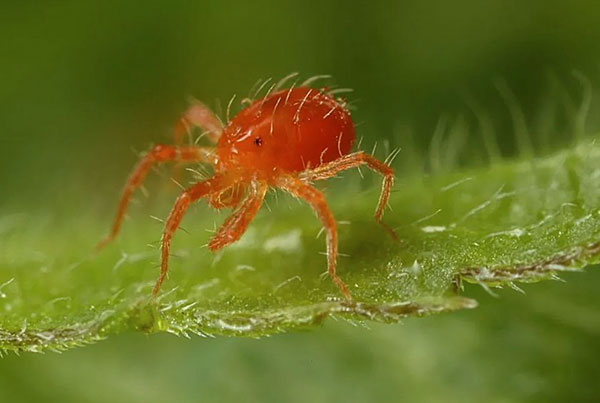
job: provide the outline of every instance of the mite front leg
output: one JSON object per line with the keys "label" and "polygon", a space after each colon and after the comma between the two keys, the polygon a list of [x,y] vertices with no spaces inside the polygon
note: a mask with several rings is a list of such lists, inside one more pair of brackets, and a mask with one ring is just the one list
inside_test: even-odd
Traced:
{"label": "mite front leg", "polygon": [[268,187],[267,183],[263,182],[253,181],[250,186],[249,194],[239,207],[224,223],[216,234],[211,240],[208,245],[210,250],[215,251],[224,247],[238,240],[243,234],[259,210],[262,204]]}
{"label": "mite front leg", "polygon": [[153,165],[156,163],[169,161],[180,162],[194,162],[216,164],[216,159],[213,148],[197,147],[179,147],[164,145],[158,145],[142,157],[129,177],[123,190],[114,222],[109,235],[96,246],[99,250],[116,237],[118,233],[129,202],[133,193],[140,185]]}
{"label": "mite front leg", "polygon": [[301,174],[300,178],[307,182],[330,178],[342,171],[363,165],[367,165],[369,168],[383,176],[382,188],[378,204],[375,213],[375,219],[394,239],[398,240],[397,236],[393,230],[383,222],[383,214],[389,198],[394,179],[394,172],[392,168],[370,155],[361,151],[346,155],[335,160],[324,164],[314,169],[307,170]]}
{"label": "mite front leg", "polygon": [[286,176],[281,178],[278,182],[279,187],[304,200],[310,205],[317,215],[326,231],[327,237],[327,250],[328,272],[333,282],[337,285],[344,296],[347,300],[351,300],[352,298],[346,285],[336,273],[337,258],[338,252],[338,244],[336,224],[334,217],[329,209],[322,193],[317,189],[294,177]]}
{"label": "mite front leg", "polygon": [[210,109],[198,101],[194,101],[194,104],[187,109],[176,123],[173,133],[175,142],[175,144],[182,144],[185,135],[189,132],[191,127],[197,127],[207,131],[209,139],[213,143],[217,143],[223,129],[222,123]]}
{"label": "mite front leg", "polygon": [[152,294],[156,296],[166,276],[168,269],[168,262],[172,239],[175,232],[178,228],[184,215],[191,203],[210,194],[220,192],[232,184],[220,177],[213,178],[199,183],[191,187],[182,193],[176,201],[166,221],[161,243],[161,270],[160,275],[153,289]]}

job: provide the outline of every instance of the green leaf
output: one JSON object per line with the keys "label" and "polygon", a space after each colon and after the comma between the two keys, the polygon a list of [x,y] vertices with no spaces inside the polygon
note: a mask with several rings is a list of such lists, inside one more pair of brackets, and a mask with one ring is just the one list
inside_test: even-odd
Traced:
{"label": "green leaf", "polygon": [[[352,320],[398,322],[401,318],[476,307],[475,301],[460,295],[463,280],[486,287],[511,286],[518,289],[515,283],[557,278],[557,272],[576,270],[597,260],[600,243],[600,147],[591,142],[544,158],[501,162],[485,168],[432,175],[399,176],[385,220],[396,228],[402,243],[394,242],[371,218],[379,192],[374,184],[362,192],[360,180],[348,178],[336,182],[326,191],[333,211],[340,223],[340,245],[339,272],[355,298],[347,303],[325,274],[324,237],[318,238],[319,224],[308,208],[283,195],[270,199],[270,210],[265,207],[239,242],[214,255],[201,245],[211,236],[203,230],[225,219],[201,203],[189,212],[182,226],[191,234],[180,231],[175,238],[169,276],[157,301],[151,301],[150,292],[158,271],[158,241],[162,226],[134,207],[120,239],[97,255],[91,248],[109,226],[108,217],[89,211],[85,204],[75,204],[59,212],[7,214],[0,221],[0,350],[31,351],[58,350],[95,341],[127,330],[183,334],[260,336],[293,329],[311,327],[332,315]],[[153,207],[152,211],[168,212],[168,206]]]}

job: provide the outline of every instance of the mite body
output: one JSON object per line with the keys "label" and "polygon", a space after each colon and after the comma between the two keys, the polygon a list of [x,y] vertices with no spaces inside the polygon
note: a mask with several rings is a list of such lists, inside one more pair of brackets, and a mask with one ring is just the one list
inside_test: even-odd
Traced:
{"label": "mite body", "polygon": [[144,155],[131,174],[124,188],[115,220],[110,233],[99,245],[101,247],[116,237],[132,194],[141,183],[153,164],[163,162],[205,163],[214,166],[214,176],[191,186],[178,197],[166,221],[161,243],[161,272],[152,293],[157,294],[166,275],[172,238],[190,204],[204,197],[215,208],[234,208],[233,213],[228,217],[209,243],[209,248],[214,251],[233,243],[240,238],[260,208],[269,187],[280,188],[305,201],[312,207],[327,233],[327,255],[329,275],[345,297],[352,298],[346,286],[336,273],[337,250],[338,240],[335,220],[321,192],[311,185],[315,181],[329,178],[344,170],[365,165],[384,176],[381,195],[375,213],[375,219],[395,238],[395,233],[381,221],[393,182],[393,171],[388,165],[361,151],[350,153],[355,138],[354,127],[350,114],[340,102],[323,90],[306,87],[298,87],[275,92],[253,102],[230,120],[224,127],[212,112],[202,104],[193,104],[177,123],[174,134],[176,143],[180,143],[185,133],[193,126],[206,130],[210,139],[217,147],[158,145]]}
{"label": "mite body", "polygon": [[349,153],[354,141],[354,127],[349,113],[334,99],[315,89],[307,88],[296,88],[275,93],[265,99],[256,101],[233,118],[225,128],[217,146],[218,163],[216,168],[228,171],[243,170],[245,174],[256,175],[269,181],[277,177],[280,172],[296,173],[328,163]]}

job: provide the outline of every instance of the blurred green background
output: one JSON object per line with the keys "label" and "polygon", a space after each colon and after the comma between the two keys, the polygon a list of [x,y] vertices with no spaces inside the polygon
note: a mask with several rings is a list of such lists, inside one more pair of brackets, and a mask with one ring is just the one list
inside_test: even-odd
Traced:
{"label": "blurred green background", "polygon": [[[85,201],[72,211],[110,219],[118,191],[139,150],[154,142],[168,141],[171,127],[190,94],[212,106],[225,106],[233,94],[245,95],[258,78],[280,77],[297,70],[304,76],[331,74],[340,86],[354,88],[354,118],[367,145],[387,139],[397,146],[409,142],[424,154],[441,115],[463,122],[463,128],[477,134],[479,117],[489,116],[504,157],[517,153],[510,114],[494,83],[505,80],[522,108],[536,151],[543,152],[572,140],[572,118],[584,96],[584,86],[571,74],[574,68],[595,84],[600,70],[600,5],[593,1],[277,1],[245,2],[211,1],[131,2],[4,2],[0,7],[0,200],[5,213],[63,208],[70,193]],[[570,274],[566,284],[546,283],[526,287],[527,296],[505,290],[498,300],[471,286],[465,292],[482,302],[478,310],[408,321],[402,326],[367,325],[370,329],[333,321],[310,333],[287,334],[261,340],[178,338],[164,336],[127,335],[63,354],[10,356],[0,361],[0,401],[211,401],[385,401],[591,401],[599,399],[600,273],[593,268],[586,274]],[[593,106],[587,124],[590,131],[599,126]],[[463,161],[468,164],[486,162],[475,151]],[[474,134],[468,140],[477,146],[483,140]],[[400,166],[411,157],[399,154]]]}

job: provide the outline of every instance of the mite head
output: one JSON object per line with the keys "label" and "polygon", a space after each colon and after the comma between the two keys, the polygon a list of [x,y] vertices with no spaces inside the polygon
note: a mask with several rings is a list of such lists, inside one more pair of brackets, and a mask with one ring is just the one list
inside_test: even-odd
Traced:
{"label": "mite head", "polygon": [[218,145],[219,160],[223,162],[229,169],[242,169],[252,171],[267,171],[278,166],[288,151],[284,136],[275,136],[271,131],[271,124],[270,119],[258,120],[260,119],[251,119],[245,121],[238,116],[226,129]]}
{"label": "mite head", "polygon": [[290,136],[290,129],[286,123],[289,119],[287,109],[283,107],[277,108],[279,98],[270,98],[264,102],[256,103],[238,113],[229,123],[224,130],[218,145],[219,160],[230,170],[241,169],[254,172],[269,172],[279,167],[285,166],[290,150],[294,148],[293,141],[294,136]]}

